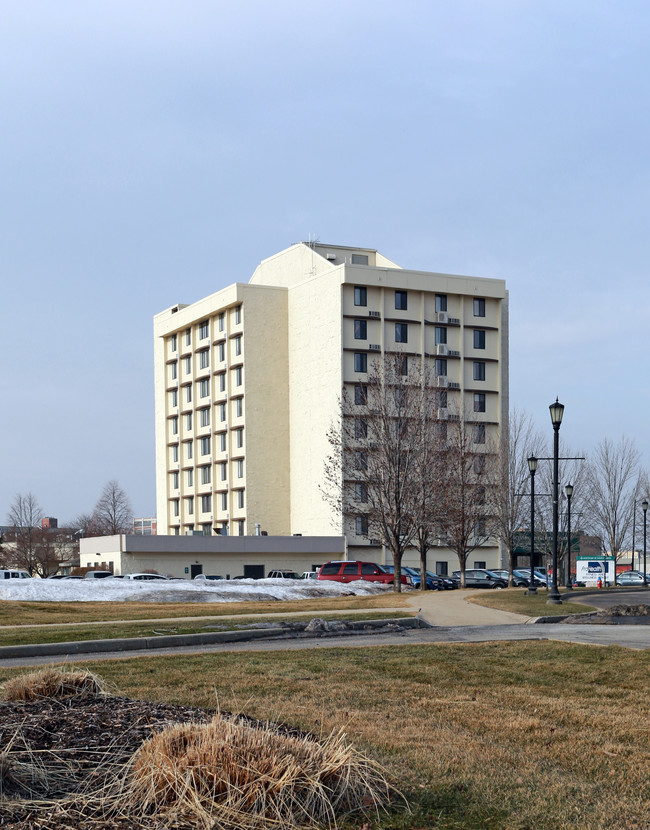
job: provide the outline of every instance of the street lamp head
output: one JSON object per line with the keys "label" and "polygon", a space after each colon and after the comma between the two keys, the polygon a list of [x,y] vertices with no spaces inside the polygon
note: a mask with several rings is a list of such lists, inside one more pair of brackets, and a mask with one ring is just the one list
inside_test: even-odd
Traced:
{"label": "street lamp head", "polygon": [[564,405],[560,403],[556,397],[556,402],[549,406],[552,424],[554,428],[558,429],[562,421],[564,409]]}
{"label": "street lamp head", "polygon": [[565,493],[568,499],[572,498],[573,491],[573,487],[570,483],[565,486]]}
{"label": "street lamp head", "polygon": [[537,468],[538,463],[538,459],[534,456],[530,456],[528,459],[528,463],[530,474],[534,474]]}
{"label": "street lamp head", "polygon": [[646,499],[645,498],[641,505],[644,513],[646,513],[648,509],[648,500]]}

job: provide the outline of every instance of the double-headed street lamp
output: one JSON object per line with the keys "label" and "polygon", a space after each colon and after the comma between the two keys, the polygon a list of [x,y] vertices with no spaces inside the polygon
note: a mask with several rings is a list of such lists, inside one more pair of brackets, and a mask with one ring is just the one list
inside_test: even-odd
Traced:
{"label": "double-headed street lamp", "polygon": [[558,566],[558,493],[559,461],[559,431],[564,411],[564,407],[556,397],[556,402],[550,405],[549,409],[554,432],[553,471],[553,561],[552,587],[547,602],[551,604],[561,604],[562,602],[558,588],[557,572]]}
{"label": "double-headed street lamp", "polygon": [[566,576],[565,587],[570,590],[572,589],[571,572],[571,500],[573,493],[573,487],[570,483],[565,486],[565,495],[566,493],[568,507],[567,508],[567,555]]}
{"label": "double-headed street lamp", "polygon": [[643,550],[643,560],[644,564],[643,581],[643,587],[647,588],[648,583],[647,582],[646,557],[646,550],[647,528],[647,520],[648,500],[644,499],[642,505],[644,520]]}
{"label": "double-headed street lamp", "polygon": [[534,503],[535,493],[534,489],[535,473],[537,468],[538,460],[535,456],[529,456],[528,463],[531,480],[531,509],[530,532],[531,539],[530,562],[530,578],[528,592],[530,594],[537,594],[537,589],[535,583],[534,561],[535,549],[535,516]]}

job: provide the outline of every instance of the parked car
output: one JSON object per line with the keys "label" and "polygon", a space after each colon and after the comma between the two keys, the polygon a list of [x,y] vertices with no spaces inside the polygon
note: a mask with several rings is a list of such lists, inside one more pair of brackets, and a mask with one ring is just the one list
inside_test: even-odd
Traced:
{"label": "parked car", "polygon": [[302,579],[317,579],[318,577],[318,571],[310,571],[308,572],[303,572],[302,577]]}
{"label": "parked car", "polygon": [[0,571],[0,579],[19,579],[32,578],[30,574],[27,571],[19,569],[11,570],[13,569],[4,569]]}
{"label": "parked car", "polygon": [[[466,587],[487,588],[492,588],[499,589],[507,587],[508,582],[490,571],[485,569],[467,569],[465,572],[465,581]],[[455,571],[451,577],[457,576],[460,580],[460,571]]]}
{"label": "parked car", "polygon": [[[546,576],[535,568],[534,575],[535,573],[535,587],[547,588]],[[521,568],[514,572],[521,578],[525,580],[524,584],[528,587],[530,580],[530,568]]]}
{"label": "parked car", "polygon": [[[345,583],[360,580],[389,584],[393,584],[393,575],[384,568],[374,563],[355,560],[347,561],[331,561],[326,563],[319,569],[318,580],[331,580]],[[412,585],[412,578],[402,573],[401,578],[402,584]]]}
{"label": "parked car", "polygon": [[276,569],[270,571],[267,578],[282,579],[301,579],[301,576],[297,573],[293,571],[280,569]]}
{"label": "parked car", "polygon": [[[421,580],[420,569],[407,566],[402,566],[401,570],[404,575],[410,576],[412,580],[412,584],[414,588],[420,588]],[[428,590],[434,590],[439,589],[435,579],[427,573],[426,582]],[[383,568],[390,573],[394,574],[394,565],[387,565]]]}
{"label": "parked car", "polygon": [[205,574],[201,573],[193,577],[194,580],[221,580],[224,578],[220,575],[210,574]]}
{"label": "parked car", "polygon": [[125,578],[133,580],[143,581],[160,580],[168,580],[168,577],[163,575],[150,573],[134,573],[130,574],[124,574]]}
{"label": "parked car", "polygon": [[84,576],[85,579],[96,579],[113,577],[113,573],[111,571],[101,570],[94,570],[86,572]]}
{"label": "parked car", "polygon": [[628,572],[623,572],[617,575],[616,580],[617,584],[623,586],[642,586],[644,582],[643,574],[635,571],[626,571]]}

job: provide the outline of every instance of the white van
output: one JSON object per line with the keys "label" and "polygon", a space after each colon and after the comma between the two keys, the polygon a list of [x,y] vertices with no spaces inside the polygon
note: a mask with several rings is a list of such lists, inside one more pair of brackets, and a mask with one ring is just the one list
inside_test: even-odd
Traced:
{"label": "white van", "polygon": [[11,570],[8,569],[4,570],[0,570],[0,579],[20,579],[31,578],[30,574],[24,570]]}

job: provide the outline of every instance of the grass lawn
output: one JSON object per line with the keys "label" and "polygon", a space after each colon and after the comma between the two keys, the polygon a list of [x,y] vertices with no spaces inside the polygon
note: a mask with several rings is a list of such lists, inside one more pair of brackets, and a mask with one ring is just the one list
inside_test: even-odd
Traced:
{"label": "grass lawn", "polygon": [[[379,760],[412,806],[411,814],[396,804],[389,814],[362,826],[369,830],[487,830],[641,830],[650,826],[650,803],[645,795],[649,772],[650,697],[647,693],[650,653],[613,648],[542,642],[351,648],[318,648],[301,651],[247,652],[83,662],[130,697],[215,707],[292,724],[320,735],[342,728],[355,745]],[[0,669],[0,681],[26,671]],[[348,827],[361,830],[363,820],[354,820]]]}
{"label": "grass lawn", "polygon": [[[566,601],[559,605],[547,604],[547,590],[542,590],[536,595],[525,595],[525,589],[510,588],[506,590],[493,590],[489,592],[482,592],[474,597],[470,597],[466,600],[480,605],[533,617],[548,616],[565,616],[571,614],[581,614],[596,610],[593,606]],[[570,593],[570,596],[578,595],[579,591],[575,590]],[[565,592],[560,592],[561,596],[565,597]]]}

